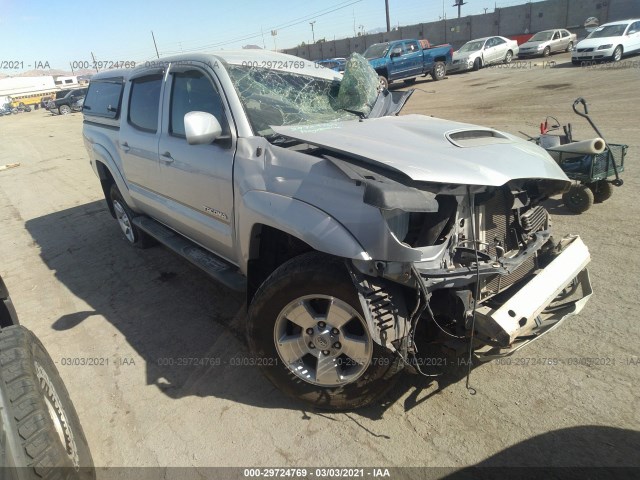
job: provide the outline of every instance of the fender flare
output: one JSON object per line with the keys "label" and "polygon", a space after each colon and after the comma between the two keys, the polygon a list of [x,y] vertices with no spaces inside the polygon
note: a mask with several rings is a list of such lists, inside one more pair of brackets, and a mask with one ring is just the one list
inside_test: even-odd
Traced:
{"label": "fender flare", "polygon": [[352,234],[339,222],[327,213],[303,201],[269,192],[252,190],[244,194],[237,204],[236,213],[237,237],[239,241],[239,257],[241,261],[241,267],[246,272],[247,264],[255,250],[253,242],[256,225],[265,225],[284,232],[305,242],[315,250],[339,257],[354,259],[369,260],[370,256]]}

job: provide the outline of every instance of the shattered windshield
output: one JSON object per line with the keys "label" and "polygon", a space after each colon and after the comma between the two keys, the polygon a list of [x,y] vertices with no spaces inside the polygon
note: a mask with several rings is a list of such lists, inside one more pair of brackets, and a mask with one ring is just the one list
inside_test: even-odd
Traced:
{"label": "shattered windshield", "polygon": [[388,43],[381,43],[372,45],[364,52],[363,56],[368,59],[380,58],[385,56],[389,48],[390,44]]}
{"label": "shattered windshield", "polygon": [[485,41],[477,41],[473,42],[469,42],[464,45],[460,48],[459,52],[463,53],[464,52],[471,52],[479,50],[483,48],[484,42]]}
{"label": "shattered windshield", "polygon": [[281,126],[324,123],[336,121],[354,120],[368,115],[377,98],[379,81],[376,73],[362,56],[354,53],[348,60],[342,81],[323,78],[295,72],[236,65],[227,65],[227,69],[254,130],[258,135],[267,137],[274,134],[271,126]]}
{"label": "shattered windshield", "polygon": [[551,40],[551,39],[553,35],[553,31],[543,31],[545,32],[540,32],[536,34],[527,41],[531,42],[538,42]]}

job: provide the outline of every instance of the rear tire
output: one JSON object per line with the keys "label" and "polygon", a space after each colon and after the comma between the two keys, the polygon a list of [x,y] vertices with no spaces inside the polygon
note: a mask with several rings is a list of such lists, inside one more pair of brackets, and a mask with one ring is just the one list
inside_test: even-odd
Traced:
{"label": "rear tire", "polygon": [[613,185],[605,180],[601,180],[589,184],[588,186],[593,193],[595,203],[599,203],[603,202],[608,199],[613,195],[614,187]]}
{"label": "rear tire", "polygon": [[582,213],[588,210],[594,204],[594,195],[590,188],[585,185],[580,184],[576,185],[573,185],[568,192],[564,193],[562,197],[565,205],[569,210],[575,213]]}
{"label": "rear tire", "polygon": [[438,81],[444,79],[446,75],[446,66],[444,62],[439,61],[435,63],[431,71],[431,77],[434,81]]}
{"label": "rear tire", "polygon": [[117,186],[114,182],[110,188],[110,200],[115,214],[121,230],[125,238],[129,244],[138,248],[147,248],[155,243],[154,239],[136,227],[133,221],[136,215],[125,202]]}
{"label": "rear tire", "polygon": [[509,64],[512,62],[513,56],[513,52],[510,50],[509,50],[506,55],[504,61],[505,64]]}
{"label": "rear tire", "polygon": [[11,474],[14,467],[18,478],[69,479],[95,479],[92,457],[76,412],[68,393],[53,362],[41,343],[29,330],[20,326],[13,326],[0,330],[0,457],[3,461],[1,468]]}
{"label": "rear tire", "polygon": [[335,410],[355,409],[371,403],[383,396],[394,384],[393,377],[399,370],[397,360],[393,353],[375,343],[370,336],[355,287],[342,260],[316,252],[310,252],[290,260],[278,268],[259,289],[250,306],[247,327],[249,349],[268,379],[285,394],[316,408]]}

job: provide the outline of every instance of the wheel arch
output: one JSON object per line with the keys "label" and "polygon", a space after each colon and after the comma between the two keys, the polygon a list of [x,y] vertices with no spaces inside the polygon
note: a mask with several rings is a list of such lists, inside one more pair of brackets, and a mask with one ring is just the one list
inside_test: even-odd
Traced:
{"label": "wheel arch", "polygon": [[236,219],[240,266],[248,279],[248,303],[259,286],[275,269],[288,260],[298,255],[311,251],[316,251],[337,257],[369,260],[369,256],[357,240],[342,224],[325,212],[311,205],[296,199],[262,191],[251,191],[243,196],[241,205],[236,209]]}
{"label": "wheel arch", "polygon": [[128,206],[135,207],[135,202],[131,197],[126,183],[110,152],[102,145],[95,143],[92,146],[94,167],[97,175],[99,177],[105,198],[107,202],[111,215],[115,218],[115,214],[111,204],[109,191],[111,184],[115,183]]}

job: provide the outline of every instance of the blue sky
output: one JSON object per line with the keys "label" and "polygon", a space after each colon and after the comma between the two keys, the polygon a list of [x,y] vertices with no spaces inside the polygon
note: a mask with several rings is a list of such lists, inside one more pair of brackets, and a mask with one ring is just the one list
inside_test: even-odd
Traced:
{"label": "blue sky", "polygon": [[[275,1],[261,0],[209,1],[183,0],[109,0],[93,1],[65,0],[60,2],[37,0],[0,0],[0,62],[9,60],[23,62],[25,71],[36,62],[48,62],[52,68],[69,70],[70,61],[90,61],[92,51],[100,61],[142,61],[156,57],[151,34],[153,29],[161,56],[182,51],[232,49],[248,44],[264,45],[272,50],[275,46],[270,31],[277,28],[277,48],[287,48],[312,39],[310,21],[314,20],[315,38],[342,38],[354,35],[354,22],[356,30],[362,27],[366,31],[386,26],[384,0],[327,0],[321,1],[285,0]],[[443,15],[443,2],[439,0],[390,0],[391,25],[406,25],[437,20]],[[481,13],[487,8],[492,12],[496,2],[492,0],[468,0],[462,15]],[[444,9],[448,18],[458,16],[452,0],[445,0]],[[497,2],[499,8],[526,2],[525,0],[503,0]],[[3,69],[2,73],[13,73]]]}

